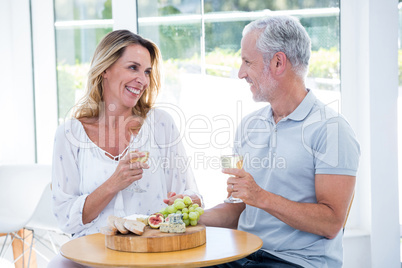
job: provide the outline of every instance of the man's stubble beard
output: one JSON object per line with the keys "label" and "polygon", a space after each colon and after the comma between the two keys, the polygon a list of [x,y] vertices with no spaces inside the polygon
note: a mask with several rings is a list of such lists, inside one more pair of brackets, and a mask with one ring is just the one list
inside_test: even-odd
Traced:
{"label": "man's stubble beard", "polygon": [[265,68],[263,74],[265,78],[263,82],[263,83],[258,86],[257,91],[253,96],[253,100],[256,102],[268,102],[271,98],[272,93],[276,90],[278,86],[278,82],[274,79],[273,79],[270,68]]}

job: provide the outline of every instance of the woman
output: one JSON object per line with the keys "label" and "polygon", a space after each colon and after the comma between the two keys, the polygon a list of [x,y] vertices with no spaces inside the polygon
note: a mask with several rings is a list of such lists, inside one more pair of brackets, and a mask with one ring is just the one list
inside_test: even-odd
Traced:
{"label": "woman", "polygon": [[[122,217],[134,214],[151,214],[172,203],[175,198],[189,195],[197,203],[202,204],[191,169],[178,169],[171,160],[178,157],[186,157],[177,129],[172,119],[166,112],[152,108],[160,87],[160,51],[154,43],[126,30],[117,30],[105,36],[96,49],[90,67],[86,94],[76,107],[74,117],[58,128],[55,139],[53,165],[53,199],[54,211],[60,226],[63,231],[77,237],[99,232],[100,227],[107,225],[106,220],[109,215]],[[148,163],[136,162],[131,164],[130,160],[146,156],[144,150],[149,151]],[[138,183],[146,192],[136,192],[133,183]]]}

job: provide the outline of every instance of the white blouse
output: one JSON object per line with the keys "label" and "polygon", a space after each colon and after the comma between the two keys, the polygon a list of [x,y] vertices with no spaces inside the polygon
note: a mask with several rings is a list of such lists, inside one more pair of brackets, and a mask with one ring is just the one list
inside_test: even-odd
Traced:
{"label": "white blouse", "polygon": [[[171,116],[163,110],[151,109],[138,135],[139,139],[138,143],[130,143],[130,149],[146,150],[150,152],[148,163],[150,168],[144,170],[142,179],[138,181],[139,186],[147,191],[139,194],[127,188],[119,192],[95,219],[91,223],[83,224],[82,219],[82,213],[86,197],[109,178],[114,172],[119,162],[112,159],[105,154],[106,152],[92,142],[87,135],[81,122],[76,119],[68,120],[58,127],[55,137],[54,146],[52,182],[53,191],[53,210],[61,229],[65,232],[77,237],[99,232],[99,228],[106,225],[106,220],[109,215],[114,215],[122,217],[134,214],[151,214],[158,211],[167,205],[162,200],[167,198],[167,192],[190,195],[197,194],[202,199],[198,192],[196,182],[182,143],[180,134]],[[118,155],[116,159],[124,157],[124,155]]]}

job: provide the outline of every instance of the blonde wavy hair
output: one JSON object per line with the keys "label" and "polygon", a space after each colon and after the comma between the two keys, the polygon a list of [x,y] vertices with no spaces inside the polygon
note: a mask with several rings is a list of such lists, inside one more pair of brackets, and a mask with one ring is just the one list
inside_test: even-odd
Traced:
{"label": "blonde wavy hair", "polygon": [[95,50],[88,74],[86,93],[78,103],[74,106],[73,117],[78,119],[86,117],[89,118],[98,116],[102,108],[103,94],[103,73],[120,58],[128,46],[136,44],[141,45],[149,51],[151,58],[151,66],[152,70],[150,76],[150,83],[137,103],[133,108],[133,114],[145,118],[147,114],[154,104],[160,89],[161,83],[160,65],[162,60],[160,51],[156,44],[151,41],[131,32],[127,30],[117,30],[109,33],[102,39]]}

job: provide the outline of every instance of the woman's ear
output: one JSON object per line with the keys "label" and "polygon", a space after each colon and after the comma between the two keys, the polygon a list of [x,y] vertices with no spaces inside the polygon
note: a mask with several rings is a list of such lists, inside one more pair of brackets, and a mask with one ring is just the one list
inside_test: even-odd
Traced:
{"label": "woman's ear", "polygon": [[102,75],[103,79],[106,79],[107,77],[107,69],[104,71],[103,71]]}
{"label": "woman's ear", "polygon": [[281,75],[285,70],[287,66],[287,58],[284,52],[277,52],[273,57],[272,61],[271,62],[271,70],[273,70],[276,75]]}

